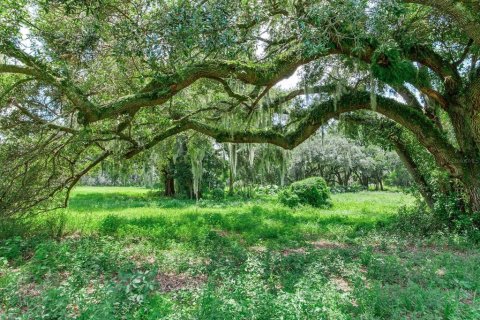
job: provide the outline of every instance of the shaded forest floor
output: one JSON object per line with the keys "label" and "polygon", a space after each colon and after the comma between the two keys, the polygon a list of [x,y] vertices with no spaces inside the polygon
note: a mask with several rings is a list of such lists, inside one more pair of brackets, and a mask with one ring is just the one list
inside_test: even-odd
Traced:
{"label": "shaded forest floor", "polygon": [[412,235],[398,222],[397,214],[399,207],[413,205],[413,197],[393,192],[369,192],[338,194],[333,196],[333,207],[329,209],[302,208],[293,210],[281,206],[272,198],[249,201],[236,200],[222,201],[207,200],[198,202],[157,198],[147,190],[138,188],[102,188],[80,187],[74,192],[69,209],[36,218],[28,224],[2,225],[2,233],[11,232],[9,239],[0,241],[0,317],[7,319],[160,319],[443,319],[480,319],[480,249],[458,235],[436,234],[427,238]]}

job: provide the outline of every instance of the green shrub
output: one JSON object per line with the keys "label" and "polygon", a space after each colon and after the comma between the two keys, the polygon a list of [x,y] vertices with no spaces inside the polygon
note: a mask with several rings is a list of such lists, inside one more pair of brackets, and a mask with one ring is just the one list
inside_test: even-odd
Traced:
{"label": "green shrub", "polygon": [[279,193],[279,201],[286,206],[293,207],[300,205],[310,205],[314,207],[322,207],[330,205],[329,198],[330,200],[330,191],[324,179],[319,177],[312,177],[292,183],[288,188]]}
{"label": "green shrub", "polygon": [[220,188],[216,188],[212,190],[211,193],[212,198],[216,200],[223,200],[225,196],[225,194],[224,189]]}
{"label": "green shrub", "polygon": [[121,225],[122,224],[122,220],[118,217],[114,215],[109,215],[105,217],[100,226],[100,231],[105,234],[112,234],[116,233],[118,229]]}
{"label": "green shrub", "polygon": [[286,206],[291,207],[295,207],[299,205],[301,201],[299,197],[289,189],[288,188],[283,190],[278,194],[278,198],[281,203]]}
{"label": "green shrub", "polygon": [[61,213],[54,212],[50,215],[46,219],[43,227],[47,233],[47,235],[54,239],[59,239],[64,235],[67,219],[67,217],[64,211],[59,212]]}
{"label": "green shrub", "polygon": [[480,215],[462,212],[458,208],[459,195],[453,194],[446,196],[437,196],[433,211],[423,202],[418,202],[415,206],[409,207],[401,207],[393,223],[389,227],[392,231],[423,236],[430,236],[436,233],[442,232],[447,234],[468,236],[469,241],[476,243],[480,243],[480,231],[478,227],[480,223]]}

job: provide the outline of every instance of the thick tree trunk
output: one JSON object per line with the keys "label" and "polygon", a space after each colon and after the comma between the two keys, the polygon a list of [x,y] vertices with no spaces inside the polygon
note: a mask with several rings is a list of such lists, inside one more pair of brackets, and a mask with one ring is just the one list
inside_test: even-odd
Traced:
{"label": "thick tree trunk", "polygon": [[344,183],[340,173],[338,172],[336,173],[335,174],[337,178],[337,181],[338,185],[343,186],[344,186]]}
{"label": "thick tree trunk", "polygon": [[172,197],[175,196],[175,186],[174,167],[173,160],[171,158],[162,170],[164,183],[164,195],[168,197]]}
{"label": "thick tree trunk", "polygon": [[164,195],[170,197],[176,196],[175,195],[175,189],[174,178],[171,176],[166,175],[165,180],[165,191]]}
{"label": "thick tree trunk", "polygon": [[472,211],[477,213],[480,212],[480,187],[476,186],[473,186],[469,188],[468,193],[469,197],[469,201],[471,206]]}
{"label": "thick tree trunk", "polygon": [[392,140],[396,152],[399,156],[402,162],[410,174],[417,185],[422,196],[426,204],[433,210],[434,205],[434,201],[433,192],[424,176],[405,145],[401,141],[397,140]]}
{"label": "thick tree trunk", "polygon": [[368,177],[360,173],[355,173],[356,176],[361,186],[366,190],[368,190],[368,183],[369,185]]}
{"label": "thick tree trunk", "polygon": [[469,209],[473,212],[477,213],[480,212],[480,176],[475,169],[467,173],[462,182],[465,188],[466,193],[468,197],[469,204]]}

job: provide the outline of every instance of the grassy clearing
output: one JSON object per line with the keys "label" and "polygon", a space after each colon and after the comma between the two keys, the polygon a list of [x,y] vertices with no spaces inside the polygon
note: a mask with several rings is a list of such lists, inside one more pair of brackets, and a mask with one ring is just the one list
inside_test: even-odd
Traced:
{"label": "grassy clearing", "polygon": [[320,210],[311,208],[287,209],[269,198],[253,201],[201,201],[198,205],[191,201],[161,199],[141,188],[84,188],[75,189],[69,209],[56,213],[55,217],[36,218],[37,229],[22,237],[12,237],[0,243],[0,293],[1,313],[4,318],[45,319],[274,319],[418,319],[476,319],[480,317],[480,302],[477,297],[480,286],[480,250],[476,247],[467,247],[461,238],[441,236],[425,239],[406,237],[392,229],[399,206],[413,204],[413,199],[405,194],[389,192],[373,192],[333,195],[333,208]]}

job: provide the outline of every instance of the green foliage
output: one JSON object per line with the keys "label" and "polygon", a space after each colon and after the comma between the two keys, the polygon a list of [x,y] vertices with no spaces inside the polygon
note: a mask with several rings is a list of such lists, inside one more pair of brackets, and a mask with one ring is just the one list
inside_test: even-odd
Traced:
{"label": "green foliage", "polygon": [[280,190],[278,185],[258,185],[257,187],[256,185],[254,190],[257,195],[276,195],[279,191]]}
{"label": "green foliage", "polygon": [[67,221],[67,216],[64,212],[58,213],[59,212],[54,212],[49,215],[44,223],[44,224],[47,228],[48,235],[55,239],[59,239],[63,236],[65,229]]}
{"label": "green foliage", "polygon": [[397,47],[389,45],[385,45],[378,48],[375,52],[372,57],[371,71],[375,77],[384,82],[390,84],[401,85],[405,82],[411,82],[416,76],[416,71],[411,61],[403,59],[400,51]]}
{"label": "green foliage", "polygon": [[[166,194],[187,197],[200,196],[204,185],[223,188],[228,176],[225,154],[216,148],[197,148],[200,141],[190,135],[191,130],[209,136],[220,142],[241,143],[269,142],[279,146],[297,145],[343,108],[364,108],[365,104],[353,105],[351,97],[368,97],[366,77],[370,63],[372,93],[377,93],[384,109],[377,110],[414,132],[415,138],[439,159],[453,159],[437,163],[453,172],[463,172],[461,154],[477,159],[474,149],[455,137],[472,137],[468,143],[475,140],[475,120],[470,113],[465,125],[451,120],[455,133],[453,141],[444,140],[444,120],[437,128],[431,120],[439,117],[430,111],[441,105],[447,110],[446,120],[457,119],[447,105],[473,110],[469,96],[476,96],[475,87],[469,88],[476,72],[478,36],[472,32],[478,23],[473,4],[461,5],[456,9],[468,16],[463,21],[441,6],[437,12],[422,4],[411,5],[400,1],[311,1],[299,4],[294,1],[236,1],[216,0],[203,2],[169,1],[160,4],[139,0],[60,1],[56,0],[20,1],[4,0],[0,17],[1,140],[0,145],[0,211],[3,216],[29,213],[62,205],[61,199],[80,177],[102,162],[101,174],[91,176],[94,184],[153,185],[160,180],[166,182]],[[249,158],[239,145],[228,157],[231,163],[230,192],[234,193],[234,180],[242,183],[240,193],[249,198],[254,184],[285,184],[286,160],[277,170],[270,167],[277,151],[258,150],[257,161],[251,147]],[[303,90],[285,90],[274,85],[299,68],[303,69]],[[355,178],[349,162],[343,160],[344,166],[337,178],[344,187]],[[417,101],[423,108],[406,98],[404,105],[387,97],[416,97],[419,90],[429,98]],[[250,165],[237,174],[237,155],[241,165],[248,157]],[[375,183],[382,189],[383,169],[378,169]],[[472,187],[468,177],[460,176],[465,188]],[[142,161],[119,162],[134,156],[143,157]],[[377,97],[371,94],[372,110],[376,110]],[[371,181],[357,178],[366,189]],[[204,158],[203,151],[220,157]],[[334,98],[328,96],[334,86],[337,90]],[[182,140],[173,146],[174,135]]]}
{"label": "green foliage", "polygon": [[291,207],[296,207],[300,205],[300,199],[298,195],[293,193],[289,188],[283,190],[278,194],[278,198],[281,203],[286,206]]}
{"label": "green foliage", "polygon": [[287,206],[294,207],[300,205],[310,205],[314,207],[322,207],[330,205],[329,198],[330,200],[330,191],[324,179],[320,177],[313,177],[294,182],[286,189],[279,194],[279,199],[281,203]]}
{"label": "green foliage", "polygon": [[116,232],[121,224],[123,222],[117,216],[113,215],[107,215],[103,220],[100,226],[99,230],[104,233],[108,234],[112,234]]}
{"label": "green foliage", "polygon": [[218,200],[223,200],[225,197],[225,193],[224,189],[220,188],[216,188],[212,190],[211,193],[212,198]]}
{"label": "green foliage", "polygon": [[440,233],[461,235],[467,238],[469,242],[476,243],[480,243],[480,231],[479,227],[480,217],[478,214],[471,214],[460,211],[458,204],[461,199],[456,195],[444,196],[440,195],[436,202],[433,210],[429,209],[424,203],[420,202],[414,207],[406,207],[402,208],[391,227],[393,229],[406,234],[411,234],[419,236],[431,236]]}
{"label": "green foliage", "polygon": [[[404,183],[410,183],[411,179],[396,153],[388,149],[388,144],[378,146],[369,141],[356,141],[336,132],[339,127],[333,125],[328,132],[319,133],[311,137],[294,150],[290,162],[290,179],[294,181],[310,176],[320,176],[325,179],[333,192],[354,192],[360,189],[367,190],[373,183],[378,190],[384,184],[389,174],[402,174]],[[348,129],[357,129],[355,137],[359,140],[358,125],[347,124]],[[398,181],[390,179],[391,186],[399,186]],[[342,118],[342,127],[347,125]],[[374,132],[378,136],[378,129]]]}

